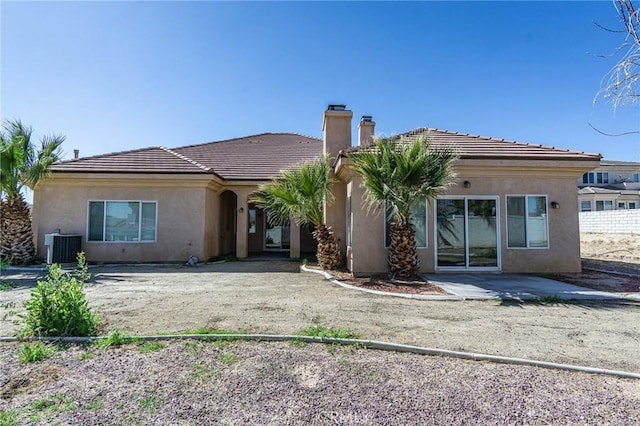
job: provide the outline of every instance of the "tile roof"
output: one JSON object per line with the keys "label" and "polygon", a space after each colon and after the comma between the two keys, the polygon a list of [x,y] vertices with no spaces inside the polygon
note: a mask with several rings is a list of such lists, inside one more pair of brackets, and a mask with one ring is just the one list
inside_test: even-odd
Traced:
{"label": "tile roof", "polygon": [[176,148],[173,151],[212,169],[223,178],[229,180],[265,180],[275,176],[281,171],[306,160],[314,159],[322,154],[323,144],[322,140],[315,138],[292,133],[264,133],[240,138]]}
{"label": "tile roof", "polygon": [[407,138],[411,139],[428,136],[433,146],[453,146],[458,150],[461,159],[517,159],[580,160],[597,160],[601,158],[600,154],[596,154],[540,145],[513,141],[438,129],[422,127],[405,133],[392,136],[392,138]]}
{"label": "tile roof", "polygon": [[245,137],[182,147],[172,149],[157,147],[105,154],[57,163],[51,166],[53,172],[96,172],[119,173],[203,173],[216,174],[226,180],[265,180],[277,175],[281,171],[301,162],[322,155],[322,140],[316,138],[290,133],[265,133]]}
{"label": "tile roof", "polygon": [[53,172],[98,172],[123,173],[211,173],[210,169],[178,154],[169,149],[160,147],[147,148],[106,154],[65,161],[53,164],[50,168]]}

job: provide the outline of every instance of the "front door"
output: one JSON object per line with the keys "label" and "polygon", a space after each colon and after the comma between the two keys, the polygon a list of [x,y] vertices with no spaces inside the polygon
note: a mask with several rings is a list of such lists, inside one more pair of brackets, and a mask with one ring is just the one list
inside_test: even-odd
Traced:
{"label": "front door", "polygon": [[271,225],[269,219],[271,212],[267,211],[265,213],[266,217],[265,224],[265,234],[264,249],[276,251],[283,250],[290,250],[290,226],[289,222],[283,225]]}
{"label": "front door", "polygon": [[500,253],[498,229],[498,197],[450,197],[436,199],[436,265],[437,269],[477,269],[500,270]]}

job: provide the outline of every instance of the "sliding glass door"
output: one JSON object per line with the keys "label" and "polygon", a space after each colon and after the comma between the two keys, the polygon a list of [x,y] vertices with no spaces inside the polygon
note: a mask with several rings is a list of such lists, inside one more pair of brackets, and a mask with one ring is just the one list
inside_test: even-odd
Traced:
{"label": "sliding glass door", "polygon": [[488,269],[497,270],[500,266],[498,239],[498,197],[476,198],[465,197],[467,198],[442,198],[436,200],[436,264],[438,269]]}

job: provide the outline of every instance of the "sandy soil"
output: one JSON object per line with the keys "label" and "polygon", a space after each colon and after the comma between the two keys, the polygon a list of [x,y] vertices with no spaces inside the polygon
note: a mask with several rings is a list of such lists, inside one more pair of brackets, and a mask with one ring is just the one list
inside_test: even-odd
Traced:
{"label": "sandy soil", "polygon": [[[410,300],[368,294],[335,286],[314,273],[300,273],[296,262],[256,262],[246,261],[195,267],[102,267],[93,269],[94,277],[86,292],[92,306],[97,307],[104,320],[104,329],[121,328],[134,335],[182,331],[202,327],[263,333],[293,334],[314,323],[349,328],[370,339],[455,350],[501,355],[640,372],[640,328],[640,305],[629,301],[564,304],[545,304],[486,301],[453,302]],[[0,335],[12,335],[17,329],[12,311],[22,311],[22,302],[27,300],[34,279],[23,274],[7,277],[21,287],[0,293]]]}

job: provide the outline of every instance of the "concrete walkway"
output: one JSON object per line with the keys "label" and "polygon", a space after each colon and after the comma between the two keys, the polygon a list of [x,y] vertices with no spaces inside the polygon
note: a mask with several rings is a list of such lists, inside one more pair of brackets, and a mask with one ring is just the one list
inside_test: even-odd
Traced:
{"label": "concrete walkway", "polygon": [[448,292],[468,300],[496,299],[509,300],[529,300],[552,296],[557,296],[563,299],[598,300],[617,300],[621,298],[615,294],[590,289],[549,279],[530,275],[510,274],[426,274],[422,277],[430,282],[439,286]]}

